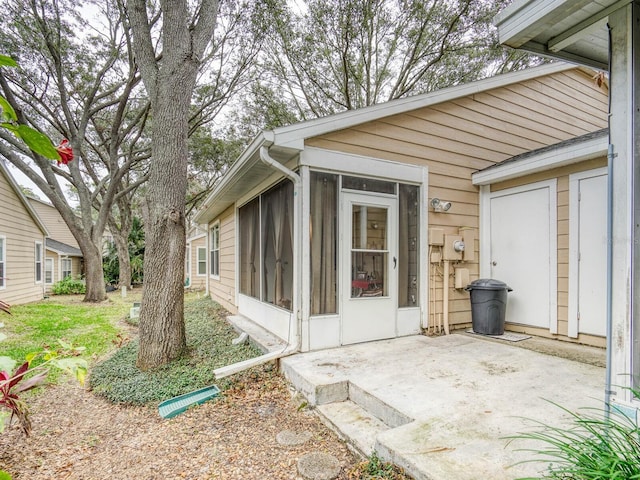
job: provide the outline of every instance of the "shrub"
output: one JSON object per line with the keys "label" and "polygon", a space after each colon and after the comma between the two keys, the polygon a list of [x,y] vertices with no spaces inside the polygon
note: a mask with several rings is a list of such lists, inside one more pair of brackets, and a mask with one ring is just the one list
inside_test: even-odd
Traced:
{"label": "shrub", "polygon": [[56,283],[52,286],[52,293],[56,295],[83,294],[86,292],[86,286],[84,282],[78,279],[74,279],[70,276],[68,276],[60,281]]}
{"label": "shrub", "polygon": [[[640,427],[635,421],[613,406],[608,414],[602,409],[592,408],[574,412],[554,404],[566,412],[571,417],[571,426],[566,428],[558,427],[535,421],[536,431],[520,434],[510,438],[533,440],[544,444],[540,449],[526,449],[536,456],[531,462],[542,462],[547,464],[546,472],[539,478],[565,480],[589,480],[612,479],[627,480],[640,479]],[[637,397],[639,392],[633,392]]]}

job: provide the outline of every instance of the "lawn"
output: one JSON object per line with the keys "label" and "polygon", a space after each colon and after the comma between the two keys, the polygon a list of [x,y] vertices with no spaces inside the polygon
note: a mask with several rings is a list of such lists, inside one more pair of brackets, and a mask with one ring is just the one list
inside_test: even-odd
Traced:
{"label": "lawn", "polygon": [[29,353],[36,352],[47,346],[54,346],[59,339],[77,346],[85,346],[88,361],[98,358],[114,347],[121,329],[119,323],[125,319],[133,301],[139,300],[140,293],[129,295],[125,299],[119,294],[111,294],[108,300],[94,304],[82,302],[82,295],[54,296],[39,302],[12,306],[10,315],[2,315],[3,333],[8,336],[0,345],[0,355],[6,355],[18,360],[24,359]]}

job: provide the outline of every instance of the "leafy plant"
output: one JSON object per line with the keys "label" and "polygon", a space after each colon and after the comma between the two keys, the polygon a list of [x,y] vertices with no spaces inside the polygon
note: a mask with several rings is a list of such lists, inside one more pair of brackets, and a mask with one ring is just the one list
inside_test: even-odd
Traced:
{"label": "leafy plant", "polygon": [[[565,411],[571,418],[571,427],[558,427],[532,420],[537,430],[510,437],[511,441],[518,439],[534,440],[545,445],[539,449],[522,449],[534,453],[537,458],[529,461],[548,463],[545,473],[539,478],[565,480],[629,480],[640,479],[640,428],[634,419],[630,418],[622,411],[612,406],[609,414],[598,408],[582,409],[576,413],[554,403],[559,408]],[[638,396],[640,392],[633,391],[634,395]]]}
{"label": "leafy plant", "polygon": [[[143,281],[143,271],[145,244],[144,229],[140,217],[133,217],[131,232],[128,237],[128,246],[131,268],[131,279],[133,284],[141,284]],[[103,259],[103,268],[106,283],[114,285],[119,284],[119,279],[120,268],[117,249],[115,243],[113,242],[108,245],[107,251]]]}
{"label": "leafy plant", "polygon": [[368,480],[386,479],[389,480],[401,480],[408,479],[402,469],[393,464],[380,459],[376,451],[374,450],[367,460],[357,465],[349,473],[349,479]]}
{"label": "leafy plant", "polygon": [[84,282],[78,279],[74,279],[70,276],[66,276],[63,280],[55,283],[52,287],[52,293],[56,295],[84,294],[86,291],[86,286]]}

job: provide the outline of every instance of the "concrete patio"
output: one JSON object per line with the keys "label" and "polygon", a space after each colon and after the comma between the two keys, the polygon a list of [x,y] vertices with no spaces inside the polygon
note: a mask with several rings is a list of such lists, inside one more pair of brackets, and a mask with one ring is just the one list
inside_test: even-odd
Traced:
{"label": "concrete patio", "polygon": [[[281,359],[281,369],[297,391],[301,392],[327,423],[357,450],[367,457],[374,449],[380,458],[396,463],[415,479],[443,480],[512,479],[534,475],[544,469],[544,464],[518,463],[532,458],[532,454],[519,450],[536,445],[520,440],[510,444],[506,437],[533,429],[528,419],[540,420],[553,425],[567,423],[567,415],[549,400],[571,409],[589,406],[601,406],[604,388],[604,368],[562,357],[573,357],[572,352],[593,357],[591,363],[603,365],[604,351],[536,339],[515,343],[485,339],[471,334],[455,334],[440,337],[413,336],[300,354]],[[541,349],[555,354],[540,353]]]}

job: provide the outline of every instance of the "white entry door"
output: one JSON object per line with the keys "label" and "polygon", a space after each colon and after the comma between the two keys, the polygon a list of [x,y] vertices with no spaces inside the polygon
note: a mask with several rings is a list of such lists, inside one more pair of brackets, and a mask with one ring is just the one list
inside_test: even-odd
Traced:
{"label": "white entry door", "polygon": [[599,169],[570,176],[570,259],[569,290],[570,294],[569,309],[569,336],[576,337],[580,333],[602,336],[606,336],[607,240],[607,178],[606,169]]}
{"label": "white entry door", "polygon": [[397,287],[397,200],[393,198],[380,197],[368,194],[342,193],[341,246],[341,293],[342,345],[396,337]]}
{"label": "white entry door", "polygon": [[554,332],[557,327],[557,284],[555,279],[557,270],[556,207],[556,181],[548,181],[491,193],[490,200],[490,276],[505,283],[514,290],[508,294],[506,321],[527,326],[547,328]]}

